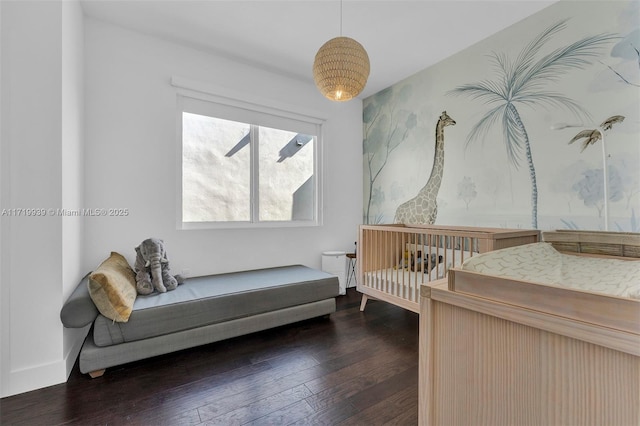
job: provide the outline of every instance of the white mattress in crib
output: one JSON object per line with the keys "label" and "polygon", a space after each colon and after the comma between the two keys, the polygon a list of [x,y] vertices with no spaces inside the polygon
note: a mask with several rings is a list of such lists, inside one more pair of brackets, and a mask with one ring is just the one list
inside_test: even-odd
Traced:
{"label": "white mattress in crib", "polygon": [[418,285],[439,279],[444,277],[445,271],[445,266],[443,262],[427,274],[420,271],[412,271],[406,268],[389,268],[381,270],[372,271],[365,273],[371,279],[376,279],[411,286],[414,284]]}
{"label": "white mattress in crib", "polygon": [[508,248],[485,253],[465,260],[462,269],[489,275],[505,277],[537,283],[564,287],[607,294],[616,296],[640,299],[640,261],[570,255],[561,253],[554,249],[550,243],[541,242]]}
{"label": "white mattress in crib", "polygon": [[418,271],[413,271],[403,268],[391,268],[367,272],[365,275],[365,286],[379,290],[386,293],[395,295],[407,300],[417,300],[419,296],[419,290],[421,285],[429,282],[429,276],[432,281],[444,277],[445,268],[445,264],[440,264],[438,268],[434,268],[429,274]]}

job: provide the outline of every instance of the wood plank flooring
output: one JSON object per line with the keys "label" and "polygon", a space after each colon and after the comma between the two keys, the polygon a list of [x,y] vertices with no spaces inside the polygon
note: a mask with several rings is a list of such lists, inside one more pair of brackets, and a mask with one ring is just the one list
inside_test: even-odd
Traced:
{"label": "wood plank flooring", "polygon": [[338,311],[328,318],[318,318],[109,369],[103,377],[96,379],[80,374],[76,366],[67,383],[6,398],[0,399],[0,425],[8,425],[325,425],[417,425],[418,373],[418,318],[416,314],[382,302],[370,301],[364,313],[359,312],[360,295],[353,289],[348,289],[347,295],[338,298]]}

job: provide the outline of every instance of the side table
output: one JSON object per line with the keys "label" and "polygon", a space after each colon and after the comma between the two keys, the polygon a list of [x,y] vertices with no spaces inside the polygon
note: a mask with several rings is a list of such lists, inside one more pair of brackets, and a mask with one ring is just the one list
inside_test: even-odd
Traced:
{"label": "side table", "polygon": [[346,286],[347,288],[351,287],[350,284],[352,278],[355,282],[357,285],[357,279],[356,266],[357,260],[356,253],[345,253],[348,260],[347,271],[347,279]]}

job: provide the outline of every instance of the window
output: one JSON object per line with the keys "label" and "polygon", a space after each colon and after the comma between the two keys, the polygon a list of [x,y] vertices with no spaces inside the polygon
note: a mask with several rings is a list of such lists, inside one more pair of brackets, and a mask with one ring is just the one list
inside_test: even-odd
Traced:
{"label": "window", "polygon": [[181,145],[181,206],[179,214],[182,228],[188,228],[315,225],[319,223],[320,214],[318,170],[320,124],[287,117],[188,97],[179,96],[179,121]]}

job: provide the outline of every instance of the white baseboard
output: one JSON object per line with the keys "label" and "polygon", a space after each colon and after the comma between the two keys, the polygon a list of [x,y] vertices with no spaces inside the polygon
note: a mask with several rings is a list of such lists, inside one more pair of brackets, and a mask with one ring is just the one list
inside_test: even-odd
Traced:
{"label": "white baseboard", "polygon": [[51,363],[39,365],[9,372],[7,379],[8,386],[3,382],[1,397],[5,397],[31,391],[42,388],[66,382],[74,366],[85,338],[90,328],[90,325],[83,329],[65,329],[65,332],[69,333],[65,340],[73,343],[68,351],[62,359]]}
{"label": "white baseboard", "polygon": [[8,379],[9,383],[7,395],[1,395],[4,397],[18,394],[50,386],[66,382],[67,377],[66,374],[66,362],[62,359],[52,363],[40,365],[10,372]]}

